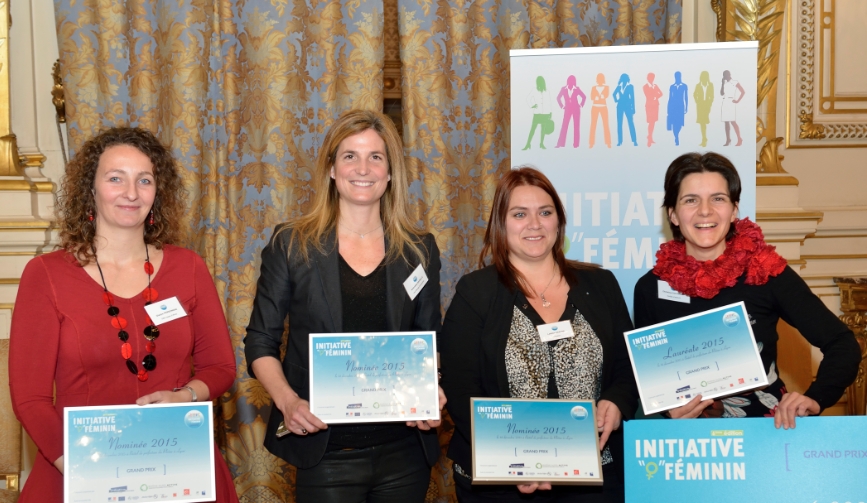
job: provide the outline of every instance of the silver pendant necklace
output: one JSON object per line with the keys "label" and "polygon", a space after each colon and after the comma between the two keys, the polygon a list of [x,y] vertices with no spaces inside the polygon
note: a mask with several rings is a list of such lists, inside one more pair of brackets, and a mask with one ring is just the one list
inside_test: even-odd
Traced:
{"label": "silver pendant necklace", "polygon": [[[551,306],[551,302],[546,299],[544,294],[550,286],[553,280],[557,273],[556,267],[554,271],[551,278],[545,288],[541,293],[537,293],[542,302],[542,307],[547,308]],[[536,293],[535,288],[534,290],[531,285],[531,289]]]}

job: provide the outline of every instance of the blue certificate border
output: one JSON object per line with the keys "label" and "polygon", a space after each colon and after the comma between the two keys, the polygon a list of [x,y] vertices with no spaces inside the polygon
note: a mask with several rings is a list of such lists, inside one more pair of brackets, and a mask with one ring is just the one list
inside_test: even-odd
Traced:
{"label": "blue certificate border", "polygon": [[[191,419],[189,430],[170,429],[172,435],[177,436],[179,432],[188,432],[195,442],[197,450],[180,454],[185,458],[194,458],[195,462],[185,461],[184,466],[194,467],[205,454],[200,451],[207,444],[208,463],[206,467],[209,486],[205,495],[183,495],[184,485],[178,485],[175,489],[151,487],[142,494],[142,479],[131,476],[132,482],[124,483],[119,480],[115,488],[124,487],[125,492],[102,494],[94,491],[93,501],[106,501],[106,497],[124,497],[131,502],[130,496],[137,496],[138,500],[152,502],[182,501],[190,503],[216,501],[213,425],[213,407],[212,402],[167,404],[65,407],[63,412],[64,430],[64,503],[71,503],[76,485],[73,479],[86,476],[87,466],[80,466],[79,461],[92,461],[94,456],[108,451],[100,451],[102,442],[110,445],[111,439],[120,440],[124,431],[133,430],[136,424],[149,426],[145,430],[156,429],[166,431],[167,425],[158,426],[167,415],[175,416],[182,415],[184,420]],[[95,425],[87,433],[88,441],[84,443],[90,456],[83,456],[80,427],[72,424],[74,418],[113,417],[122,419],[122,424]],[[81,496],[75,496],[75,501],[81,501]],[[73,446],[70,442],[78,442],[79,446]],[[153,431],[146,431],[145,435],[151,435]],[[171,493],[180,493],[175,497]],[[109,449],[108,445],[101,449]],[[129,420],[133,415],[135,420]]]}
{"label": "blue certificate border", "polygon": [[[471,414],[471,439],[473,466],[473,484],[516,484],[536,482],[550,482],[557,485],[601,485],[603,481],[598,435],[596,425],[596,409],[594,400],[557,399],[478,398],[470,398]],[[528,430],[541,429],[540,424],[558,428],[565,425],[569,430],[569,439],[561,437],[548,439],[526,438],[517,441],[524,442],[534,449],[541,449],[545,441],[555,444],[555,449],[562,452],[562,464],[567,464],[578,456],[596,459],[586,464],[570,466],[566,469],[561,468],[563,475],[538,475],[537,470],[552,472],[556,469],[532,464],[536,462],[533,454],[526,456],[535,460],[527,467],[524,461],[504,468],[508,472],[500,477],[480,476],[479,464],[482,459],[478,454],[494,445],[510,441],[498,438],[500,432],[507,432],[508,424],[524,427]],[[520,417],[528,409],[533,409],[532,413],[541,415],[533,417]],[[575,468],[584,468],[584,473],[575,473]],[[577,408],[582,414],[573,414]],[[592,456],[586,453],[592,451]]]}
{"label": "blue certificate border", "polygon": [[[309,372],[310,408],[311,412],[327,424],[335,424],[383,422],[399,422],[423,420],[440,420],[440,411],[439,407],[436,332],[430,331],[410,331],[404,332],[333,333],[309,333]],[[404,415],[380,416],[367,416],[362,408],[341,410],[346,416],[324,418],[320,416],[322,404],[321,400],[317,400],[317,386],[322,386],[326,379],[321,376],[317,377],[316,352],[316,342],[349,342],[363,338],[369,340],[380,338],[407,338],[405,337],[423,338],[429,347],[430,353],[428,357],[432,358],[429,375],[425,379],[429,378],[434,385],[433,395],[428,398],[433,401],[428,409],[419,406],[416,413],[408,412]],[[352,378],[346,377],[339,378],[333,377],[329,386],[335,386],[338,381],[342,382]],[[407,356],[402,353],[393,356]],[[352,404],[359,406],[363,404]],[[429,409],[430,413],[424,411]],[[423,354],[428,355],[427,351]]]}
{"label": "blue certificate border", "polygon": [[[682,327],[689,325],[696,325],[697,331],[695,337],[696,342],[701,342],[709,337],[699,330],[706,324],[703,320],[715,320],[721,327],[724,321],[713,316],[722,311],[735,311],[740,318],[739,323],[744,325],[739,331],[742,339],[745,327],[750,341],[736,340],[735,356],[738,365],[749,364],[752,358],[753,368],[749,372],[755,380],[746,379],[744,383],[732,388],[722,388],[718,391],[701,393],[703,399],[708,399],[728,396],[767,385],[767,377],[744,302],[739,302],[623,333],[645,414],[651,414],[679,407],[695,397],[698,392],[695,388],[683,387],[683,383],[671,382],[671,395],[678,401],[657,406],[653,405],[647,389],[650,382],[658,385],[660,371],[654,367],[649,367],[645,361],[639,362],[634,347],[639,337],[657,334],[664,329],[680,325],[674,335],[678,349],[689,343],[683,340]],[[669,347],[669,335],[664,338],[665,345],[639,350],[660,353],[663,347]],[[751,347],[749,355],[742,352]],[[678,393],[682,391],[684,399],[680,399]]]}

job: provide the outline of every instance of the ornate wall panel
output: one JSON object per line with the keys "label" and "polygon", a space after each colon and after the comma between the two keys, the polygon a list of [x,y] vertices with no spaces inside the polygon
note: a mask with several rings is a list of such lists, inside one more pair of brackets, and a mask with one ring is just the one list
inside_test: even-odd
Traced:
{"label": "ornate wall panel", "polygon": [[791,13],[788,26],[787,67],[789,72],[787,86],[787,147],[867,147],[867,65],[864,65],[863,52],[867,44],[867,32],[863,29],[867,17],[867,2],[847,0],[792,0]]}

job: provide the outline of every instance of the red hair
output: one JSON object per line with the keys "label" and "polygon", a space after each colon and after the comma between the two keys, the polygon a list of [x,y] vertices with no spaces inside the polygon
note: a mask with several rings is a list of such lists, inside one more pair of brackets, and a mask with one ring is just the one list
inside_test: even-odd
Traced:
{"label": "red hair", "polygon": [[506,219],[512,193],[517,187],[524,186],[538,187],[551,197],[558,220],[557,237],[552,251],[554,260],[563,276],[571,283],[571,275],[565,274],[568,269],[592,267],[594,265],[567,260],[563,251],[565,235],[566,216],[565,209],[552,183],[543,173],[532,167],[524,166],[512,170],[499,180],[492,204],[490,217],[484,239],[484,243],[479,259],[479,268],[486,267],[486,259],[490,256],[491,264],[495,266],[501,281],[511,289],[516,286],[526,297],[531,298],[535,296],[528,288],[527,279],[514,267],[509,259],[509,250],[507,238]]}

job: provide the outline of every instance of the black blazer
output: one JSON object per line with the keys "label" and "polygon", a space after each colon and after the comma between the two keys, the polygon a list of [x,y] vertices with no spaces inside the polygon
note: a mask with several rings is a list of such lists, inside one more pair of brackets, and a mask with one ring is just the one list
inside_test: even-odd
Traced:
{"label": "black blazer", "polygon": [[[309,333],[342,333],[342,300],[339,275],[336,233],[332,231],[324,239],[325,255],[314,249],[310,250],[310,262],[306,265],[298,252],[287,253],[292,229],[281,231],[286,224],[277,225],[269,243],[262,251],[261,270],[252,312],[244,341],[248,372],[253,378],[252,361],[267,355],[279,359],[285,319],[289,315],[289,338],[282,366],[288,383],[301,398],[309,401],[308,338]],[[402,284],[419,263],[414,253],[408,252],[409,265],[401,259],[386,265],[387,325],[389,331],[440,331],[441,323],[439,275],[440,271],[439,253],[432,235],[428,233],[421,238],[428,255],[426,271],[429,281],[414,300],[410,299]],[[329,429],[305,436],[289,435],[277,439],[275,432],[283,417],[278,407],[272,407],[264,444],[270,452],[299,468],[308,468],[317,465],[324,455],[330,433]],[[436,431],[419,431],[428,463],[434,465],[440,453]]]}
{"label": "black blazer", "polygon": [[[505,362],[505,352],[515,304],[519,291],[516,287],[512,292],[500,281],[495,268],[490,266],[464,276],[458,283],[455,295],[446,314],[440,346],[442,374],[441,384],[448,398],[448,410],[457,428],[449,446],[448,456],[469,473],[471,468],[470,397],[509,397],[508,377]],[[638,401],[638,395],[623,333],[633,328],[618,282],[609,270],[595,269],[571,269],[570,288],[568,299],[582,314],[600,340],[603,350],[600,399],[609,400],[617,406],[626,420],[634,417]]]}

